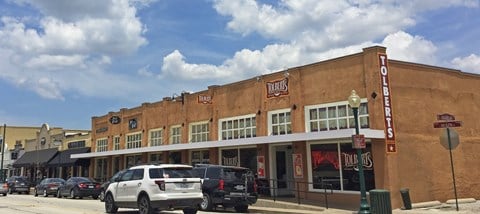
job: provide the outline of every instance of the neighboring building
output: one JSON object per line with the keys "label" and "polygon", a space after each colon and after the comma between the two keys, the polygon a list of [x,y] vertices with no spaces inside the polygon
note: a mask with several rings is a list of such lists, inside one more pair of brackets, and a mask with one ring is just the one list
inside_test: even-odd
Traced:
{"label": "neighboring building", "polygon": [[90,174],[100,180],[106,179],[118,170],[141,163],[214,163],[248,167],[256,171],[259,179],[270,179],[270,186],[278,189],[270,194],[285,195],[297,195],[293,188],[299,186],[302,199],[317,199],[323,202],[322,183],[331,184],[335,194],[328,196],[330,201],[347,206],[359,205],[359,187],[356,152],[352,147],[352,136],[355,132],[355,121],[347,100],[353,88],[361,98],[359,113],[360,134],[366,137],[366,148],[362,150],[367,190],[376,189],[390,189],[393,207],[403,206],[399,189],[409,188],[412,202],[436,200],[444,201],[454,197],[449,152],[440,143],[439,137],[444,130],[432,127],[439,114],[448,113],[463,121],[462,127],[456,128],[462,142],[453,152],[458,198],[480,198],[480,171],[476,169],[480,162],[480,122],[480,96],[480,76],[450,69],[386,59],[386,48],[376,46],[367,48],[360,53],[289,69],[221,86],[210,86],[207,90],[195,93],[186,93],[154,103],[144,103],[136,108],[125,109],[92,118],[92,153],[71,155],[75,158],[91,158]]}
{"label": "neighboring building", "polygon": [[16,168],[15,175],[21,175],[29,177],[33,181],[37,182],[44,177],[60,177],[65,179],[72,176],[88,176],[89,160],[73,158],[70,157],[71,154],[90,152],[90,148],[91,140],[90,131],[86,130],[69,130],[57,127],[50,128],[47,124],[43,124],[41,128],[36,133],[35,138],[26,140],[24,148],[24,153],[13,163],[13,167]]}
{"label": "neighboring building", "polygon": [[[27,127],[11,126],[5,125],[5,131],[3,124],[0,128],[0,141],[3,140],[3,134],[5,138],[6,146],[3,152],[3,157],[1,157],[1,154],[3,143],[0,143],[0,160],[3,159],[3,165],[4,175],[7,177],[13,175],[14,171],[12,164],[19,156],[23,154],[23,147],[28,139],[34,138],[40,127]],[[2,175],[0,171],[0,179]]]}

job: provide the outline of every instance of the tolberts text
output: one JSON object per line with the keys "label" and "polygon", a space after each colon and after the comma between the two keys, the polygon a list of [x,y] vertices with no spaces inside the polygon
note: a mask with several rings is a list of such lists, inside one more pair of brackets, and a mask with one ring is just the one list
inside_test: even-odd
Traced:
{"label": "tolberts text", "polygon": [[285,78],[284,79],[276,81],[266,83],[267,93],[267,98],[273,97],[277,97],[283,95],[287,95],[288,93],[288,80],[289,79]]}
{"label": "tolberts text", "polygon": [[387,136],[387,140],[395,140],[395,136],[392,109],[391,96],[389,84],[388,71],[387,60],[387,56],[383,54],[379,54],[380,70],[382,85],[382,93],[383,103],[384,113],[386,132]]}

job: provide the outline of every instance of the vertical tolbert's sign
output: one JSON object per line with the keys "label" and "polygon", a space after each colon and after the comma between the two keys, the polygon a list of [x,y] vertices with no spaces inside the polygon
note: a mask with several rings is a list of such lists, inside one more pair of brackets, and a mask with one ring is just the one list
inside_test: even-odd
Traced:
{"label": "vertical tolbert's sign", "polygon": [[388,72],[387,55],[385,54],[379,54],[379,70],[381,78],[381,86],[383,105],[384,121],[385,125],[386,143],[386,153],[395,153],[397,152],[395,140],[396,135],[395,137],[394,123],[392,106],[391,89],[390,85]]}

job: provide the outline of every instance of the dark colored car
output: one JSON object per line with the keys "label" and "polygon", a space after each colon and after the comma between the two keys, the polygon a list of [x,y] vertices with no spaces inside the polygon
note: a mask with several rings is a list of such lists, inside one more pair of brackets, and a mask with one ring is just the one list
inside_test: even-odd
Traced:
{"label": "dark colored car", "polygon": [[247,168],[217,165],[203,164],[197,164],[194,169],[196,173],[202,180],[203,202],[198,206],[203,210],[210,210],[219,205],[227,208],[232,206],[238,212],[244,213],[248,211],[248,206],[256,203],[258,198],[257,187],[254,176],[251,170]]}
{"label": "dark colored car", "polygon": [[8,191],[8,186],[6,182],[4,181],[0,181],[0,194],[3,194],[1,195],[6,196]]}
{"label": "dark colored car", "polygon": [[47,195],[52,195],[57,196],[58,187],[64,184],[65,182],[65,180],[61,178],[44,178],[39,184],[35,186],[34,191],[34,195],[35,197],[39,195],[39,192],[42,196],[47,197],[49,196]]}
{"label": "dark colored car", "polygon": [[73,199],[77,198],[77,197],[81,199],[84,197],[92,197],[93,199],[97,199],[100,193],[101,183],[97,182],[90,178],[84,177],[70,177],[64,184],[64,185],[59,186],[58,190],[57,191],[57,197],[59,198],[68,196],[69,197]]}
{"label": "dark colored car", "polygon": [[20,194],[22,193],[29,194],[30,190],[30,184],[29,180],[25,177],[21,176],[12,176],[7,179],[8,191],[9,194],[16,192]]}
{"label": "dark colored car", "polygon": [[116,179],[121,177],[127,170],[125,169],[120,171],[119,171],[115,174],[108,180],[106,182],[102,183],[101,187],[101,191],[99,197],[100,201],[104,202],[105,191],[111,183],[115,182]]}

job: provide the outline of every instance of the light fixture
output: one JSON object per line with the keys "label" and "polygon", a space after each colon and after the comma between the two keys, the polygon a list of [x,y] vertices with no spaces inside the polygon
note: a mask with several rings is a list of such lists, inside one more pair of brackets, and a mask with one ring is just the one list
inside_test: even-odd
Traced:
{"label": "light fixture", "polygon": [[361,99],[357,94],[355,90],[353,90],[352,89],[351,94],[348,98],[348,102],[351,107],[353,108],[357,108],[359,107],[361,103]]}

